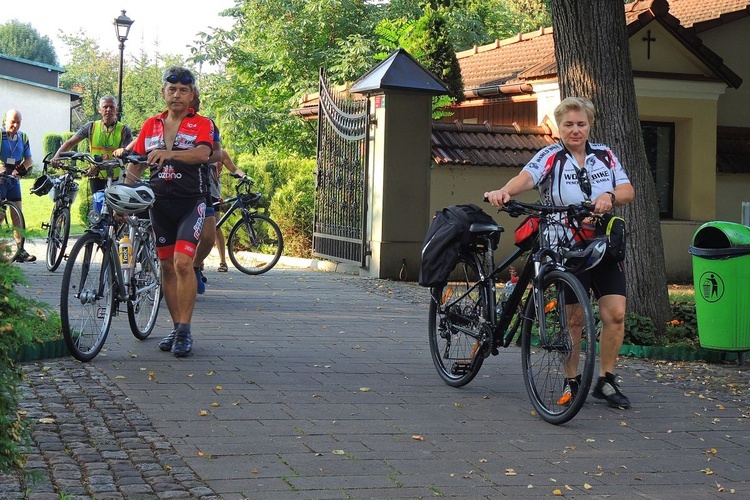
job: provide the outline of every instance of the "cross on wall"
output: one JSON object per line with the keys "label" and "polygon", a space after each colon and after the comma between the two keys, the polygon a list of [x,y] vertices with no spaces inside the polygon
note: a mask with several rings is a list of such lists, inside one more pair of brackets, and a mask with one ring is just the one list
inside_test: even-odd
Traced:
{"label": "cross on wall", "polygon": [[647,30],[647,36],[641,39],[646,42],[647,42],[647,59],[650,59],[651,51],[651,42],[655,42],[656,38],[652,37],[651,34],[651,30]]}

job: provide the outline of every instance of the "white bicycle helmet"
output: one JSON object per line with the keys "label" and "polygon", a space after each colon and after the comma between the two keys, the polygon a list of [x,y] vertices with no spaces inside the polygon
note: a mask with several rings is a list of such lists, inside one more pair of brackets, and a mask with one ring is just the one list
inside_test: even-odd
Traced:
{"label": "white bicycle helmet", "polygon": [[154,192],[147,184],[141,184],[127,185],[123,183],[117,183],[106,189],[104,193],[106,201],[111,208],[118,212],[128,214],[134,214],[150,208],[153,204],[155,200]]}

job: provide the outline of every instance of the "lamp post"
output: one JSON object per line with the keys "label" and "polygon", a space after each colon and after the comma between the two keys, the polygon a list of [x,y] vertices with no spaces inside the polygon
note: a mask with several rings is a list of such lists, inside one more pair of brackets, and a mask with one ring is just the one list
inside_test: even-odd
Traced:
{"label": "lamp post", "polygon": [[120,58],[119,63],[118,86],[118,111],[117,118],[119,122],[121,120],[123,107],[122,100],[123,72],[124,46],[125,42],[128,38],[129,31],[134,21],[127,16],[125,10],[121,10],[121,15],[114,19],[114,24],[116,31],[116,35],[119,42]]}

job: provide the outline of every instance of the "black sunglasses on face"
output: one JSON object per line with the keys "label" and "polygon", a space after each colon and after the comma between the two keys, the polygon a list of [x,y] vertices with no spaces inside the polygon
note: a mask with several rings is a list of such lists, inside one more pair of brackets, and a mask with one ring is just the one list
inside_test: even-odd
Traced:
{"label": "black sunglasses on face", "polygon": [[188,74],[183,74],[179,77],[175,74],[170,74],[166,79],[167,82],[173,84],[178,83],[178,82],[184,85],[189,85],[194,82],[193,77]]}
{"label": "black sunglasses on face", "polygon": [[577,171],[577,178],[579,185],[581,189],[587,197],[590,197],[592,193],[592,187],[585,168],[583,168]]}

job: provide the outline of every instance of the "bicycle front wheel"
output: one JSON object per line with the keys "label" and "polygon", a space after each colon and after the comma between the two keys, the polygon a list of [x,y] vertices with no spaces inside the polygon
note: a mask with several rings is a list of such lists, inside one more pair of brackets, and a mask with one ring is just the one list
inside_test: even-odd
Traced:
{"label": "bicycle front wheel", "polygon": [[528,296],[522,328],[522,365],[525,384],[534,408],[544,420],[553,424],[562,424],[574,417],[582,407],[588,394],[595,366],[596,340],[595,322],[588,294],[576,277],[568,272],[553,270],[545,275],[541,289],[542,303],[537,307],[534,291]]}
{"label": "bicycle front wheel", "polygon": [[227,240],[227,250],[230,260],[237,269],[248,275],[260,275],[272,269],[280,259],[283,249],[283,239],[281,231],[277,224],[267,216],[261,215],[252,215],[247,218],[243,216],[233,227]]}
{"label": "bicycle front wheel", "polygon": [[23,233],[25,229],[25,221],[22,213],[16,204],[10,201],[6,201],[0,204],[0,261],[13,262],[23,248],[25,240]]}
{"label": "bicycle front wheel", "polygon": [[74,245],[69,255],[63,275],[60,302],[61,322],[64,339],[72,355],[80,361],[90,361],[100,352],[107,337],[115,307],[114,282],[113,272],[100,235],[86,232]]}
{"label": "bicycle front wheel", "polygon": [[62,261],[69,236],[70,230],[70,211],[68,207],[62,207],[54,211],[50,219],[50,224],[48,232],[46,259],[46,266],[49,272],[53,272],[58,268]]}
{"label": "bicycle front wheel", "polygon": [[477,268],[473,261],[468,258],[461,257],[445,286],[433,287],[429,313],[429,343],[433,361],[438,373],[444,382],[453,387],[460,387],[469,383],[479,371],[483,362],[481,326],[486,303],[484,288],[473,288],[478,279]]}
{"label": "bicycle front wheel", "polygon": [[131,281],[131,297],[127,304],[127,310],[130,327],[134,336],[140,340],[146,339],[153,331],[159,311],[161,295],[161,263],[157,255],[154,237],[149,237],[140,241],[135,259],[135,267]]}

